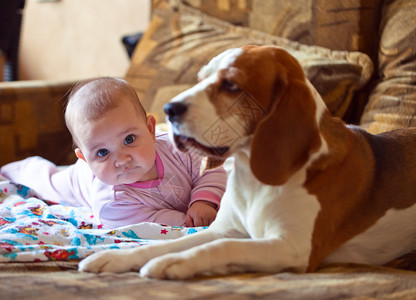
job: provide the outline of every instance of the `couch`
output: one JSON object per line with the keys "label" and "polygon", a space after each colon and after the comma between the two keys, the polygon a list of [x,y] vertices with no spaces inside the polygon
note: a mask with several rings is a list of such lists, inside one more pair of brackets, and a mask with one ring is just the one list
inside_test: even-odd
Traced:
{"label": "couch", "polygon": [[[360,125],[372,134],[416,125],[416,0],[217,0],[152,0],[152,21],[134,51],[125,79],[133,85],[147,110],[155,115],[159,124],[164,122],[163,105],[173,96],[196,83],[196,73],[210,58],[226,49],[247,44],[271,44],[284,47],[299,60],[307,76],[319,91],[332,113],[349,123]],[[274,299],[416,299],[416,253],[410,253],[384,266],[341,264],[321,266],[316,273],[306,274],[283,273],[279,274],[244,274],[218,277],[203,277],[187,281],[163,281],[143,279],[133,272],[122,274],[99,274],[77,273],[77,260],[64,259],[60,260],[52,259],[46,262],[24,262],[0,263],[0,298],[26,299],[31,298],[55,299],[59,297],[106,299],[116,298],[125,299],[149,298],[168,299],[253,299],[257,298]],[[68,91],[75,82],[0,82],[0,165],[32,155],[41,155],[58,164],[69,164],[75,161],[70,136],[64,125],[62,111]]]}

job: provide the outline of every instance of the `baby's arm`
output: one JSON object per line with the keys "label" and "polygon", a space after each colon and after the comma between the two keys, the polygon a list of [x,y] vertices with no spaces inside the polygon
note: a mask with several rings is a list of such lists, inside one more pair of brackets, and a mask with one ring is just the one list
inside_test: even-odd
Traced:
{"label": "baby's arm", "polygon": [[223,167],[218,168],[212,169],[207,171],[203,174],[193,174],[193,182],[194,186],[191,193],[191,199],[186,219],[186,226],[209,226],[214,220],[220,205],[221,199],[225,191],[227,176]]}
{"label": "baby's arm", "polygon": [[106,200],[103,196],[103,199],[99,199],[99,194],[94,202],[93,207],[93,213],[106,228],[113,228],[135,224],[143,222],[150,222],[173,226],[185,226],[185,213],[176,209],[168,208],[164,203],[163,199],[158,199],[156,193],[153,198],[145,194],[140,194],[140,191],[135,192],[130,190],[120,190],[115,192],[116,199]]}

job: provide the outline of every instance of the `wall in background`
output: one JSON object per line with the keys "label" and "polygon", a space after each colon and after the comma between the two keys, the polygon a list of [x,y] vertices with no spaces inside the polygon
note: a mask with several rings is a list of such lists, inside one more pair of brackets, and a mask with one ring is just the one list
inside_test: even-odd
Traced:
{"label": "wall in background", "polygon": [[150,0],[70,0],[50,1],[26,0],[22,30],[19,60],[19,80],[75,80],[105,75],[116,76],[124,76],[129,65],[129,58],[121,42],[122,35],[133,34],[140,31],[145,31],[149,22],[150,14]]}

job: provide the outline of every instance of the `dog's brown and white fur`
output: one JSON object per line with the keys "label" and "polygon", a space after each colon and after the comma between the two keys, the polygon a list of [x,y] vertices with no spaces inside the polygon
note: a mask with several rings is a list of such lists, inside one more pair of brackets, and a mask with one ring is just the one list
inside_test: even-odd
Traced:
{"label": "dog's brown and white fur", "polygon": [[80,263],[80,270],[95,272],[121,272],[140,269],[143,276],[161,278],[182,279],[205,273],[260,272],[278,272],[283,270],[314,271],[322,262],[350,262],[372,264],[383,264],[416,248],[416,129],[401,130],[373,136],[356,127],[348,127],[339,119],[331,116],[320,96],[308,81],[297,61],[285,51],[276,47],[247,46],[242,48],[228,50],[216,57],[200,71],[198,84],[174,98],[166,107],[174,139],[181,150],[196,150],[209,156],[208,166],[212,167],[231,155],[235,160],[217,218],[209,228],[198,233],[158,245],[145,246],[129,250],[111,250],[92,255]]}

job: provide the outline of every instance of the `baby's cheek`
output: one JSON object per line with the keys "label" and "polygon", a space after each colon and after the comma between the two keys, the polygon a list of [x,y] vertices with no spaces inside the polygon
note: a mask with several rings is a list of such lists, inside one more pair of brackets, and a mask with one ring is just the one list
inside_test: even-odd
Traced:
{"label": "baby's cheek", "polygon": [[106,164],[98,164],[100,165],[95,165],[91,166],[91,168],[95,176],[103,182],[107,184],[112,185],[118,184],[118,182],[116,182],[116,174],[113,168],[112,168]]}

